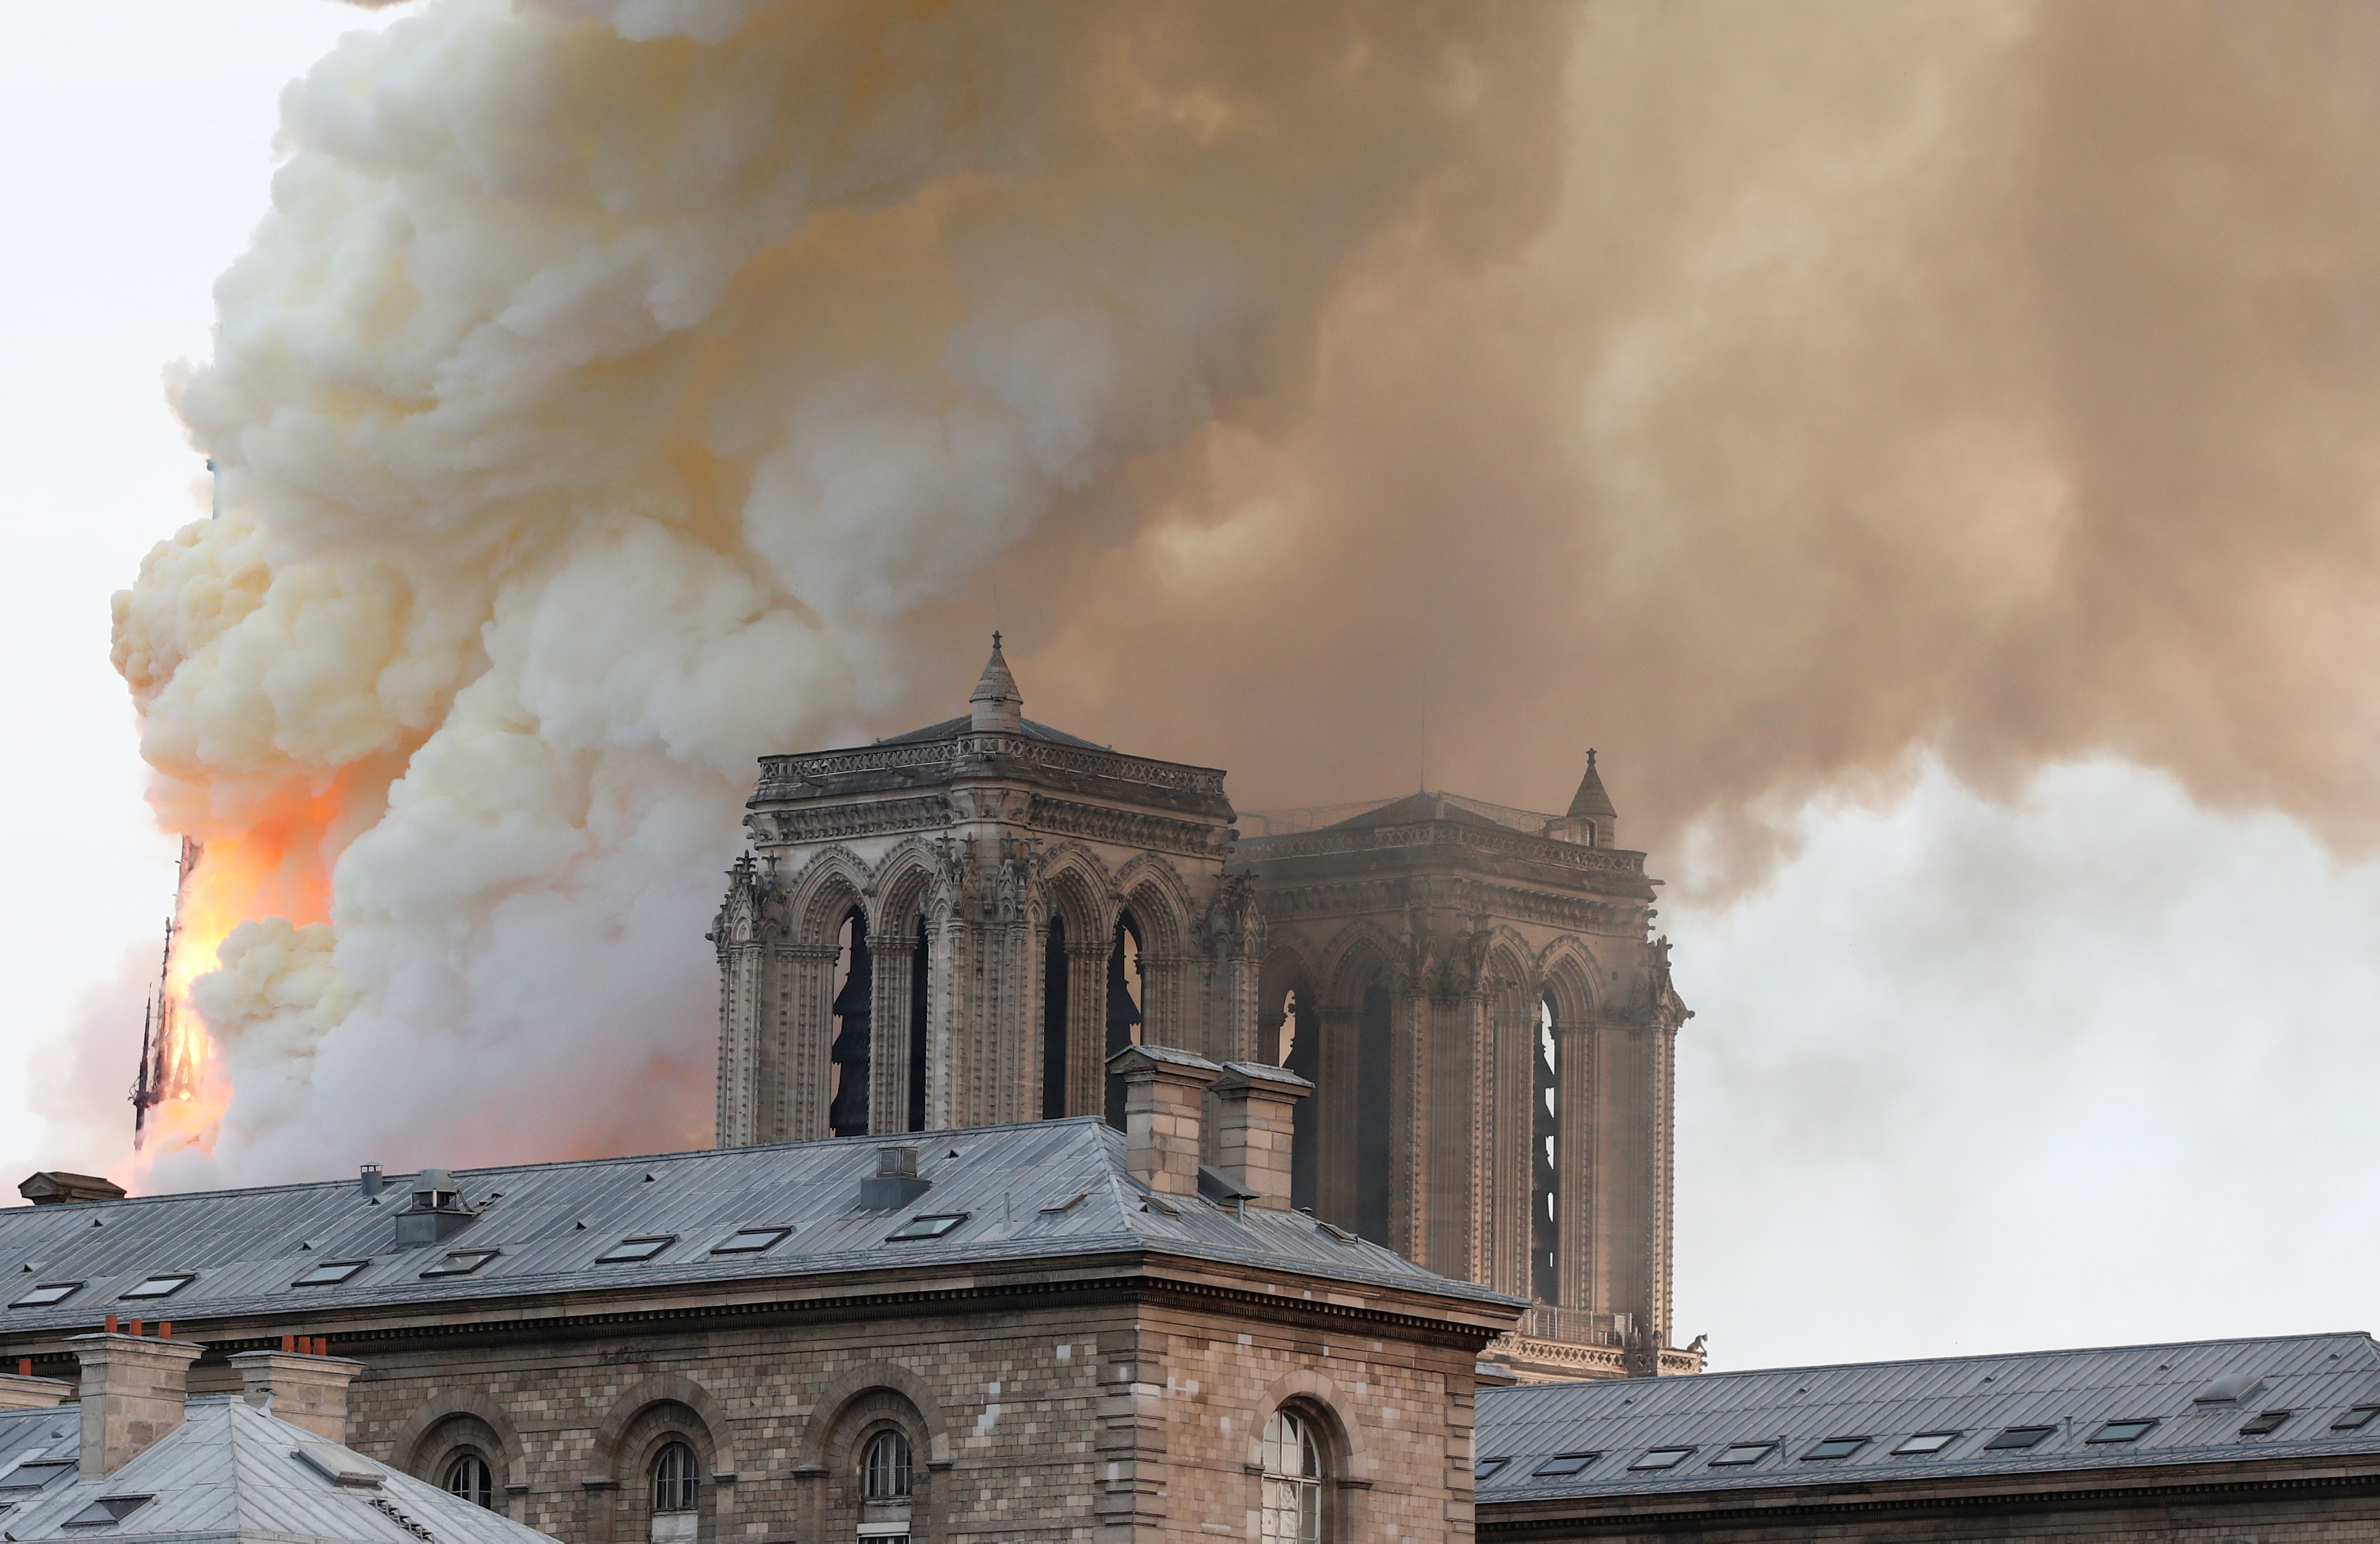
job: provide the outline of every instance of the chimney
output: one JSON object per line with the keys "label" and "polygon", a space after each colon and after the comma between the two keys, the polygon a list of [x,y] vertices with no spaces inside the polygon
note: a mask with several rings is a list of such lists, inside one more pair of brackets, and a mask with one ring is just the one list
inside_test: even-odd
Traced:
{"label": "chimney", "polygon": [[245,1402],[333,1442],[346,1445],[347,1385],[364,1369],[364,1364],[346,1358],[276,1351],[257,1351],[233,1355],[228,1361],[240,1374]]}
{"label": "chimney", "polygon": [[359,1173],[360,1193],[367,1198],[376,1198],[384,1187],[384,1178],[382,1167],[378,1162],[366,1162],[360,1165]]}
{"label": "chimney", "polygon": [[1217,1165],[1223,1176],[1261,1208],[1286,1211],[1292,1205],[1292,1153],[1294,1105],[1312,1092],[1313,1084],[1282,1067],[1257,1063],[1225,1063],[1222,1075],[1211,1087],[1220,1102]]}
{"label": "chimney", "polygon": [[35,1206],[83,1201],[121,1199],[128,1194],[125,1190],[103,1177],[59,1172],[37,1172],[18,1185],[19,1195]]}
{"label": "chimney", "polygon": [[402,1249],[442,1241],[472,1222],[476,1216],[463,1200],[461,1190],[452,1173],[443,1169],[425,1169],[416,1175],[411,1185],[409,1205],[395,1215],[395,1246]]}
{"label": "chimney", "polygon": [[917,1148],[895,1146],[878,1149],[876,1175],[862,1180],[856,1205],[864,1210],[895,1210],[907,1206],[931,1188],[932,1182],[918,1176]]}
{"label": "chimney", "polygon": [[81,1429],[79,1474],[85,1479],[100,1478],[113,1472],[183,1423],[188,1366],[202,1354],[204,1347],[192,1342],[112,1333],[91,1333],[68,1338],[80,1364],[79,1399]]}
{"label": "chimney", "polygon": [[66,1380],[34,1377],[25,1373],[0,1374],[0,1410],[53,1407],[74,1396],[76,1386]]}
{"label": "chimney", "polygon": [[1206,1088],[1223,1070],[1212,1062],[1179,1049],[1144,1045],[1127,1047],[1107,1059],[1108,1071],[1125,1079],[1127,1167],[1132,1176],[1160,1195],[1188,1196],[1197,1194],[1203,1100]]}

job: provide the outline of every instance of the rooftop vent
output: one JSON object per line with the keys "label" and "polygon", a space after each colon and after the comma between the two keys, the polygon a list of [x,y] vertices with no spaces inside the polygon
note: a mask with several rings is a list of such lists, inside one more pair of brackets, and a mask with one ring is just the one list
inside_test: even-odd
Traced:
{"label": "rooftop vent", "polygon": [[443,1169],[425,1169],[416,1175],[411,1185],[409,1204],[395,1217],[396,1246],[403,1249],[440,1242],[471,1223],[475,1215],[464,1203],[459,1186],[452,1173]]}
{"label": "rooftop vent", "polygon": [[856,1205],[863,1210],[886,1210],[905,1208],[930,1189],[932,1182],[917,1176],[917,1149],[908,1147],[886,1147],[877,1149],[877,1171],[874,1176],[861,1181]]}
{"label": "rooftop vent", "polygon": [[385,1183],[382,1166],[376,1162],[361,1163],[359,1171],[359,1185],[361,1194],[368,1198],[376,1198],[382,1191]]}
{"label": "rooftop vent", "polygon": [[36,1172],[18,1186],[21,1197],[35,1206],[122,1198],[128,1194],[123,1188],[103,1177],[59,1172]]}

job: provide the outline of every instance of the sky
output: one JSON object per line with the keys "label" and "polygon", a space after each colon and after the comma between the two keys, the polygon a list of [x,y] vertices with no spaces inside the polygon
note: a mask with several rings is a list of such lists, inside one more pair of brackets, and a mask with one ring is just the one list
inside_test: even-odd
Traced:
{"label": "sky", "polygon": [[[1245,237],[1257,269],[1282,275],[1262,325],[1289,340],[1250,366],[1246,317],[1199,247],[1146,258],[1110,166],[1081,178],[1124,209],[1085,261],[1143,332],[1164,334],[1149,376],[1100,408],[1046,489],[980,516],[1022,523],[1017,552],[1081,571],[1018,602],[1021,561],[989,555],[965,582],[808,635],[759,635],[773,658],[803,658],[781,695],[825,705],[753,721],[622,706],[554,673],[540,640],[584,648],[609,575],[649,577],[678,555],[645,535],[577,555],[568,581],[528,602],[469,602],[453,636],[485,647],[549,739],[602,765],[563,788],[593,853],[554,895],[613,897],[595,911],[421,888],[439,847],[387,821],[370,871],[341,870],[378,959],[468,937],[482,952],[455,982],[384,974],[458,1020],[502,1027],[489,991],[518,958],[516,989],[568,996],[558,931],[593,917],[638,940],[642,990],[700,996],[728,779],[752,735],[812,743],[905,728],[953,674],[971,681],[988,587],[1006,577],[1028,708],[1078,732],[1189,760],[1223,761],[1243,804],[1349,798],[1393,752],[1401,783],[1416,727],[1281,753],[1301,692],[1411,704],[1440,723],[1432,775],[1461,792],[1550,808],[1595,733],[1623,817],[1670,882],[1661,922],[1694,1018],[1679,1042],[1677,1337],[1709,1334],[1713,1367],[1740,1367],[2368,1326],[2374,1199],[2358,1101],[2372,1084],[2380,875],[2359,845],[2372,801],[2331,763],[2370,762],[2362,699],[2339,694],[2338,660],[2368,627],[2372,573],[2358,540],[2313,553],[2308,570],[2231,563],[2228,588],[2265,599],[2252,631],[2183,578],[2162,603],[2143,576],[2178,564],[2158,532],[2190,532],[2189,551],[2225,556],[2301,495],[2343,529],[2368,532],[2368,488],[2351,458],[2307,456],[2336,476],[2277,487],[2259,451],[2192,432],[2194,488],[2236,472],[2251,489],[2215,503],[2151,488],[2160,525],[2092,527],[2089,502],[2180,454],[2097,395],[2119,393],[2086,348],[2114,304],[2086,315],[2056,286],[2092,265],[2058,253],[2088,202],[2064,185],[2023,205],[2057,303],[2026,319],[2042,329],[2022,359],[1990,359],[1955,390],[1878,339],[1950,328],[1973,295],[1971,211],[1954,216],[1909,190],[1939,183],[1942,156],[1985,155],[2010,79],[2054,80],[2106,40],[2029,41],[2047,62],[2008,63],[2022,7],[1967,7],[1945,34],[1895,39],[1888,27],[1831,51],[1691,54],[1693,35],[1592,30],[1570,83],[1665,57],[1692,88],[1650,96],[1750,100],[1790,115],[1774,136],[1714,111],[1693,141],[1645,107],[1633,129],[1680,161],[1677,176],[1623,177],[1590,137],[1566,169],[1530,168],[1517,128],[1380,149],[1377,207],[1352,202],[1347,239]],[[120,1171],[140,1010],[174,883],[174,850],[145,803],[138,722],[110,658],[109,596],[207,503],[201,456],[168,405],[168,367],[212,354],[216,277],[246,249],[267,203],[283,89],[345,33],[396,21],[323,0],[89,1],[21,18],[0,67],[0,302],[14,367],[0,383],[18,602],[0,615],[12,758],[5,954],[19,1000],[0,1024],[0,1164]],[[1610,606],[1610,637],[1515,633],[1550,527],[1475,536],[1398,515],[1397,489],[1430,479],[1412,444],[1520,508],[1524,394],[1570,393],[1604,456],[1588,487],[1604,501],[1680,498],[1687,452],[1663,453],[1717,413],[1757,490],[1735,525],[1615,517],[1599,553],[1671,608]],[[1199,608],[1242,582],[1249,552],[1345,536],[1312,491],[1343,483],[1382,513],[1376,590],[1436,582],[1456,595],[1415,661],[1365,636],[1346,613],[1316,635],[1221,639],[1179,704],[1118,677],[1117,575],[1138,576],[1157,627],[1196,638]],[[2186,222],[2160,236],[2139,326],[2251,290],[2258,354],[2206,346],[2246,383],[2240,403],[2162,402],[2183,426],[2273,415],[2350,442],[2358,421],[2308,380],[2367,407],[2372,359],[2353,308],[2283,304]],[[349,1018],[323,1008],[325,923],[249,940],[247,1055],[319,1070],[258,1108],[250,1172],[329,1175],[397,1152],[346,1150],[332,1088],[338,1035],[377,1014],[386,1053],[421,1062],[386,1003]],[[1609,310],[1570,330],[1557,368],[1491,322],[1505,291],[1595,286]],[[255,473],[246,499],[309,541],[355,493],[293,462]],[[1382,213],[1512,169],[1448,227],[1464,234],[1511,222],[1492,261]],[[2046,522],[2064,553],[2105,550],[2070,616],[2024,609],[2048,585],[2027,545]],[[861,352],[917,353],[899,284],[852,292]],[[1886,465],[1864,425],[1938,395],[1924,465]],[[253,821],[212,752],[172,763],[209,820]],[[701,1058],[624,1049],[612,1084],[708,1084]],[[868,237],[879,272],[951,289],[912,231]],[[1235,647],[1299,659],[1314,685],[1245,706],[1251,663]],[[231,303],[245,317],[310,314],[280,298],[296,265],[275,257]],[[1901,47],[1917,67],[1907,98],[1830,89]],[[1573,647],[1589,668],[1490,678],[1497,650]],[[805,254],[760,297],[847,283],[848,251]],[[954,248],[1001,294],[1015,270],[990,223]],[[1980,630],[1977,615],[2015,619],[1910,686],[1897,663]],[[1132,310],[1143,271],[1204,298],[1212,314]],[[2321,160],[2285,134],[2258,146],[2271,187]],[[248,337],[212,379],[258,392],[272,353]],[[1178,449],[1180,401],[1250,407]],[[509,1127],[486,1140],[601,1144],[616,1128]],[[411,755],[468,715],[443,705],[388,741]],[[1623,227],[1645,250],[1589,271],[1563,266]],[[667,1022],[670,1005],[605,979],[579,990]],[[892,584],[905,569],[871,550],[847,557],[853,587]],[[1526,38],[1483,39],[1514,71],[1516,100],[1554,90],[1513,62]],[[1287,618],[1316,600],[1312,585],[1257,593],[1262,614]],[[2005,663],[2041,637],[2073,651],[2037,675]],[[1806,91],[1858,104],[1846,124],[1777,84],[1799,71]],[[210,433],[237,420],[233,394],[194,399]],[[2241,45],[2276,69],[2302,67],[2290,39]],[[326,181],[290,191],[290,227],[318,216]],[[1145,529],[1112,512],[1135,502],[1191,513]],[[2063,346],[2077,355],[2038,397],[2022,387]],[[346,144],[318,100],[307,154]],[[2128,84],[2183,93],[2189,58]],[[1292,167],[1257,192],[1293,205],[1309,195]],[[969,334],[995,383],[1009,338]],[[905,422],[827,420],[899,444]],[[1727,629],[1738,611],[1773,627],[1764,647]],[[1681,551],[1722,582],[1697,584],[1665,566]],[[1819,576],[1807,587],[1760,582],[1771,565]],[[341,1075],[369,1087],[385,1069],[363,1056]],[[701,663],[683,667],[680,696],[702,698]],[[727,583],[686,559],[688,591]],[[2319,268],[2319,242],[2301,240],[2289,261]],[[1840,291],[1828,276],[1859,268],[1869,288]]]}

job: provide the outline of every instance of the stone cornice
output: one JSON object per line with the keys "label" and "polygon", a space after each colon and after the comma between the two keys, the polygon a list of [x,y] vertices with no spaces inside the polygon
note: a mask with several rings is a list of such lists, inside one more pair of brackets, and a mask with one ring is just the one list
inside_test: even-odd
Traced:
{"label": "stone cornice", "polygon": [[751,803],[754,808],[774,801],[816,796],[842,780],[888,774],[937,783],[953,782],[997,767],[1054,774],[1064,779],[1086,776],[1129,784],[1142,784],[1168,797],[1222,801],[1224,772],[1220,770],[1133,757],[1101,749],[1055,743],[1019,735],[960,732],[950,738],[761,758],[761,773]]}
{"label": "stone cornice", "polygon": [[[1592,899],[1565,893],[1474,879],[1465,895],[1477,909],[1491,917],[1500,916],[1570,930],[1621,937],[1638,942],[1643,940],[1646,902]],[[1269,921],[1289,922],[1310,918],[1336,920],[1357,915],[1400,915],[1415,902],[1401,879],[1368,875],[1292,883],[1258,875],[1257,902]]]}
{"label": "stone cornice", "polygon": [[1321,831],[1243,839],[1239,849],[1242,859],[1254,864],[1428,845],[1451,845],[1503,854],[1589,874],[1623,879],[1642,879],[1645,854],[1625,849],[1593,847],[1509,831],[1449,821],[1424,821],[1345,831]]}
{"label": "stone cornice", "polygon": [[1145,812],[1036,796],[1026,820],[1036,828],[1111,845],[1213,858],[1228,856],[1232,846],[1232,831],[1228,825],[1181,820]]}

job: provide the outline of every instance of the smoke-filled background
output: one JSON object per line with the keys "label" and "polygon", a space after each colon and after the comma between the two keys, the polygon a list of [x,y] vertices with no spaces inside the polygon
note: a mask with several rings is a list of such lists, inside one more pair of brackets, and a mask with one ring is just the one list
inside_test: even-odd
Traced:
{"label": "smoke-filled background", "polygon": [[[1597,744],[1632,845],[1651,850],[1689,1003],[1680,1098],[1680,1331],[1709,1331],[1720,1364],[2368,1324],[2360,1085],[2375,1067],[2374,474],[2380,468],[2380,17],[2359,7],[2206,5],[844,6],[744,0],[433,0],[372,12],[259,0],[253,14],[346,36],[282,96],[268,201],[259,60],[204,48],[121,69],[130,0],[42,21],[76,68],[12,60],[8,154],[56,186],[9,299],[63,360],[120,321],[132,258],[75,261],[85,205],[164,273],[184,218],[65,173],[95,146],[172,158],[236,86],[254,135],[200,161],[248,241],[216,236],[213,327],[165,383],[189,445],[224,466],[223,503],[149,553],[112,620],[159,821],[202,842],[184,967],[205,1067],[135,1161],[125,1143],[142,968],[93,966],[28,1015],[42,1126],[23,1164],[103,1166],[149,1188],[684,1146],[708,1140],[716,979],[703,942],[756,755],[892,733],[959,711],[996,615],[1034,716],[1136,751],[1225,766],[1243,809],[1438,787],[1557,808]],[[97,730],[89,761],[23,772],[21,887],[10,948],[21,976],[139,948],[168,869],[101,875],[141,918],[65,914],[90,855],[57,821],[130,760]],[[56,547],[129,475],[103,446],[181,456],[162,419],[42,432],[79,398],[21,369],[6,400],[28,455],[93,445],[11,512]],[[99,590],[23,573],[34,610],[8,626],[20,662],[93,636]],[[219,87],[202,105],[135,89],[174,61]],[[156,502],[123,521],[153,536],[190,512]]]}

